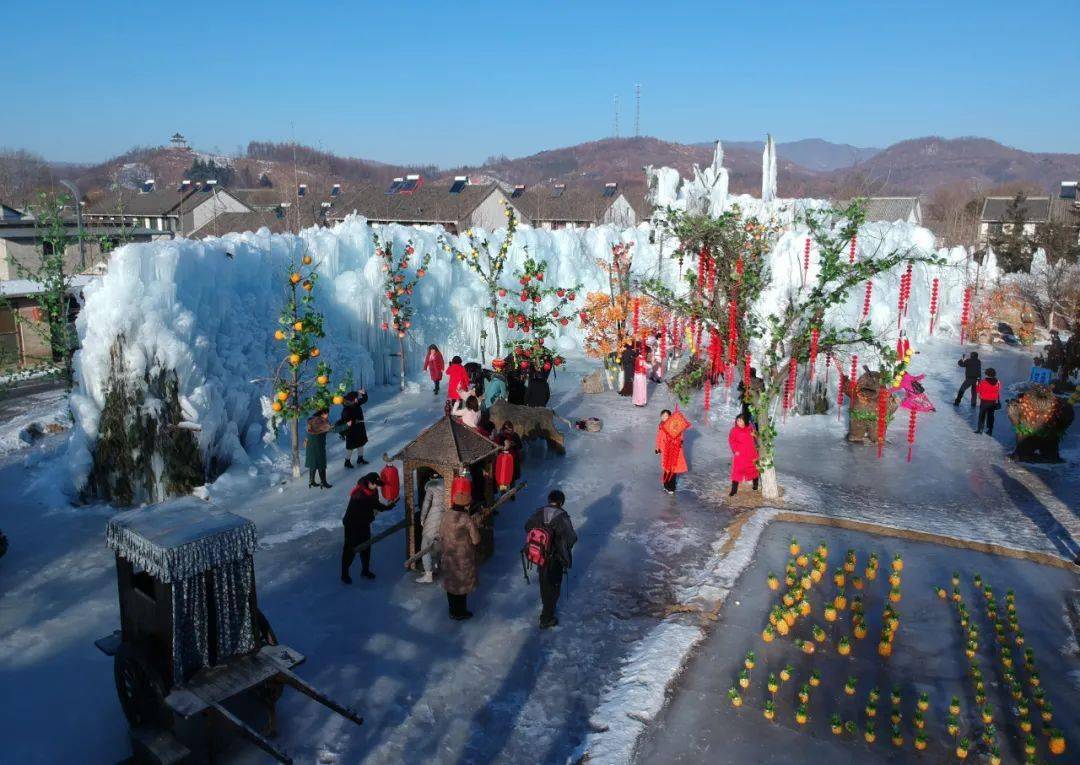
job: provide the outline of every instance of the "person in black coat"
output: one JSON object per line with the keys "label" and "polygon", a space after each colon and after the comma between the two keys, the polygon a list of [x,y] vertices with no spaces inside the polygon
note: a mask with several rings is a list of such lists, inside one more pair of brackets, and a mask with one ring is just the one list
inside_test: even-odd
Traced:
{"label": "person in black coat", "polygon": [[[383,482],[377,473],[371,472],[361,478],[351,493],[349,503],[342,521],[344,528],[344,540],[341,563],[341,581],[346,584],[353,583],[348,571],[356,555],[355,547],[371,538],[370,526],[378,513],[392,508],[394,503],[384,505],[379,499],[378,488]],[[362,565],[361,576],[373,580],[375,576],[370,567],[370,547],[359,553]]]}
{"label": "person in black coat", "polygon": [[633,393],[633,380],[635,371],[635,367],[638,354],[632,342],[628,340],[622,349],[620,356],[620,363],[622,368],[623,378],[623,382],[619,394],[623,396],[631,396]]}
{"label": "person in black coat", "polygon": [[524,405],[526,402],[527,390],[525,380],[525,371],[520,369],[513,355],[509,355],[505,360],[507,392],[507,397],[508,403],[516,405]]}
{"label": "person in black coat", "polygon": [[344,403],[339,423],[348,425],[342,434],[345,440],[346,456],[344,467],[348,469],[353,468],[352,454],[354,450],[358,451],[357,464],[368,464],[363,455],[363,448],[368,441],[364,416],[362,406],[367,403],[368,397],[365,388],[347,393],[344,398]]}
{"label": "person in black coat", "polygon": [[530,365],[528,389],[526,395],[526,405],[532,407],[546,407],[550,397],[550,388],[547,380],[550,374],[550,368],[546,369],[534,362]]}
{"label": "person in black coat", "polygon": [[539,621],[540,628],[544,629],[556,626],[558,622],[555,611],[561,591],[561,584],[564,571],[572,566],[572,549],[578,538],[572,522],[564,508],[565,496],[561,490],[552,490],[548,496],[548,504],[534,513],[527,521],[525,527],[527,532],[535,528],[542,527],[549,531],[551,538],[550,556],[546,564],[538,569],[542,609]]}
{"label": "person in black coat", "polygon": [[982,375],[982,366],[977,352],[973,352],[969,355],[962,355],[957,365],[965,370],[965,378],[953,402],[954,406],[959,405],[966,391],[970,388],[970,405],[974,408],[977,404],[977,394],[976,387]]}

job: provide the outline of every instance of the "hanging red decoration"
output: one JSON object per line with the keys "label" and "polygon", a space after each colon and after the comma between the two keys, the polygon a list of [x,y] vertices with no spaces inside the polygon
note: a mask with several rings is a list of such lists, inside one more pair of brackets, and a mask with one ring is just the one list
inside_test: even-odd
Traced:
{"label": "hanging red decoration", "polygon": [[712,385],[711,376],[706,375],[704,386],[704,410],[709,412],[711,404],[711,391]]}
{"label": "hanging red decoration", "polygon": [[845,392],[843,378],[843,371],[838,360],[835,360],[836,366],[838,373],[838,385],[837,408],[838,421],[841,418]]}
{"label": "hanging red decoration", "polygon": [[907,276],[905,272],[901,277],[898,293],[898,308],[897,327],[901,327],[902,320],[905,314],[905,306],[906,284]]}
{"label": "hanging red decoration", "polygon": [[638,337],[639,333],[640,299],[636,298],[635,297],[633,305],[633,312],[632,323],[633,337]]}
{"label": "hanging red decoration", "polygon": [[907,316],[910,303],[910,299],[913,281],[913,263],[908,262],[905,274],[904,299],[904,316]]}
{"label": "hanging red decoration", "polygon": [[930,303],[930,320],[929,333],[933,335],[936,318],[938,300],[939,286],[939,280],[936,276],[932,282],[931,298]]}
{"label": "hanging red decoration", "polygon": [[852,237],[850,244],[849,257],[849,264],[854,265],[856,258],[857,235]]}
{"label": "hanging red decoration", "polygon": [[868,280],[866,284],[862,314],[862,321],[866,321],[869,315],[870,310],[873,285],[872,280]]}
{"label": "hanging red decoration", "polygon": [[913,449],[913,445],[915,440],[916,424],[917,412],[914,408],[910,410],[907,438],[908,445],[907,462],[911,462]]}
{"label": "hanging red decoration", "polygon": [[695,335],[695,346],[697,351],[696,355],[700,358],[704,351],[702,341],[703,337],[704,323],[698,320]]}
{"label": "hanging red decoration", "polygon": [[809,369],[808,372],[809,379],[812,381],[815,375],[816,360],[818,353],[820,332],[817,327],[812,327],[810,331]]}
{"label": "hanging red decoration", "polygon": [[744,273],[744,263],[743,259],[740,254],[737,258],[735,266],[736,278],[737,281],[741,281]]}
{"label": "hanging red decoration", "polygon": [[673,317],[673,346],[676,351],[681,351],[683,340],[682,325],[681,320],[677,317]]}
{"label": "hanging red decoration", "polygon": [[702,247],[699,253],[698,267],[697,290],[699,298],[703,298],[705,287],[708,264],[708,252],[706,248]]}
{"label": "hanging red decoration", "polygon": [[729,356],[731,363],[737,362],[738,329],[737,327],[738,307],[736,300],[730,299],[728,309],[728,334]]}
{"label": "hanging red decoration", "polygon": [[960,341],[962,345],[965,342],[967,329],[970,317],[971,299],[972,290],[971,287],[966,287],[964,292],[961,319],[961,328]]}
{"label": "hanging red decoration", "polygon": [[889,393],[883,384],[878,390],[877,405],[877,454],[878,458],[882,458],[885,435],[887,427],[887,414]]}
{"label": "hanging red decoration", "polygon": [[789,362],[789,371],[787,380],[785,382],[783,397],[784,417],[786,421],[787,411],[793,406],[797,372],[797,361],[793,356]]}
{"label": "hanging red decoration", "polygon": [[854,402],[857,392],[858,380],[857,376],[858,372],[858,355],[853,353],[851,360],[850,376],[849,380],[850,386],[850,394],[852,402]]}
{"label": "hanging red decoration", "polygon": [[745,390],[749,394],[750,389],[751,369],[752,360],[750,353],[747,353],[744,358],[743,375],[743,382]]}
{"label": "hanging red decoration", "polygon": [[668,331],[666,322],[661,324],[659,348],[659,358],[662,365],[665,362],[667,353],[667,335]]}
{"label": "hanging red decoration", "polygon": [[803,264],[803,277],[804,283],[807,279],[810,264],[811,240],[808,236],[805,240]]}

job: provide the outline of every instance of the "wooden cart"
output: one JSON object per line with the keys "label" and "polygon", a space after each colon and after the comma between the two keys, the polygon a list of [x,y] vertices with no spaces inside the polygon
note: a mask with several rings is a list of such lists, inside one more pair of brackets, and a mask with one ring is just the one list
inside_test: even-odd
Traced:
{"label": "wooden cart", "polygon": [[[406,530],[406,559],[412,559],[420,551],[421,535],[418,511],[423,501],[424,485],[436,473],[442,477],[446,486],[445,499],[448,510],[451,502],[451,489],[455,475],[467,473],[472,480],[474,507],[478,513],[482,508],[492,506],[495,492],[494,475],[494,463],[500,448],[476,431],[447,416],[423,431],[389,460],[401,460],[403,467],[405,518],[402,522]],[[486,560],[493,552],[494,531],[490,513],[487,513],[481,526],[480,562]],[[410,565],[416,569],[420,562],[414,561]]]}
{"label": "wooden cart", "polygon": [[[108,524],[106,541],[116,554],[121,629],[94,643],[113,659],[117,694],[129,723],[136,762],[181,762],[211,756],[214,744],[210,729],[230,728],[284,764],[293,760],[266,737],[276,735],[276,703],[287,684],[359,725],[363,718],[321,693],[291,672],[305,657],[287,646],[279,645],[271,626],[257,606],[252,555],[257,544],[254,523],[231,513],[215,511],[193,500],[119,513]],[[265,735],[242,718],[265,713]]]}

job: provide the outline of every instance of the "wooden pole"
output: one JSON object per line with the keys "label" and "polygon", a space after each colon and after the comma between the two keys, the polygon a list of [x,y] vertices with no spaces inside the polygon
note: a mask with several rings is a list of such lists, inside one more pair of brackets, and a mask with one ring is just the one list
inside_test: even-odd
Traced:
{"label": "wooden pole", "polygon": [[370,548],[375,543],[392,535],[401,530],[405,529],[408,525],[408,520],[404,519],[400,521],[364,542],[358,545],[354,549],[355,553],[359,553]]}
{"label": "wooden pole", "polygon": [[[501,497],[489,507],[477,514],[477,518],[478,522],[482,522],[498,508],[516,495],[521,490],[527,486],[527,482],[523,482],[509,490]],[[417,562],[424,555],[430,552],[436,544],[433,542],[406,560],[403,566],[407,569]]]}

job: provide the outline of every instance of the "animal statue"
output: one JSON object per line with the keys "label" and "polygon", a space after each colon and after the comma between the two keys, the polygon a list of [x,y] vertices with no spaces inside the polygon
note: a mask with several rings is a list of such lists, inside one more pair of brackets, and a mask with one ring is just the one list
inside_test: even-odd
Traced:
{"label": "animal statue", "polygon": [[[850,410],[847,440],[853,443],[863,443],[868,441],[877,444],[878,393],[883,384],[880,372],[872,372],[864,367],[864,372],[858,380],[855,398]],[[898,406],[896,399],[890,394],[887,399],[887,424],[891,419]],[[850,385],[849,378],[845,375],[842,380],[846,387]]]}
{"label": "animal statue", "polygon": [[527,406],[511,404],[500,398],[490,407],[489,416],[496,428],[500,428],[507,419],[513,423],[515,431],[523,441],[527,440],[544,439],[552,450],[561,455],[565,453],[564,436],[555,426],[555,413],[549,408]]}
{"label": "animal statue", "polygon": [[1073,407],[1065,400],[1055,395],[1049,386],[1040,384],[1030,384],[1017,397],[1009,400],[1006,405],[1006,411],[1016,433],[1016,446],[1011,458],[1024,461],[1060,462],[1059,445],[1063,436],[1075,417]]}

